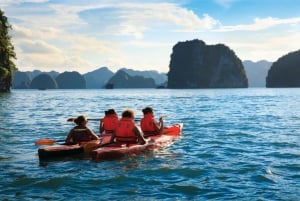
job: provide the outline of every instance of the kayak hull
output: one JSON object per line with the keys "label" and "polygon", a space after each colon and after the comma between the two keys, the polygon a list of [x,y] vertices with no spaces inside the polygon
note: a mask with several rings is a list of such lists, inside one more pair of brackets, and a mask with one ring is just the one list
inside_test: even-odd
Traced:
{"label": "kayak hull", "polygon": [[84,153],[84,149],[83,146],[77,144],[75,145],[58,145],[48,146],[38,149],[38,155],[40,160],[43,159],[55,158],[62,157],[72,156],[82,154]]}
{"label": "kayak hull", "polygon": [[169,144],[175,140],[181,133],[183,127],[183,123],[179,123],[174,125],[167,128],[165,128],[169,130],[165,134],[157,135],[148,137],[149,142],[143,145],[135,144],[122,144],[116,143],[96,149],[91,152],[91,156],[93,161],[108,160],[115,159],[126,156],[127,155],[137,155],[147,150],[150,150],[165,146]]}
{"label": "kayak hull", "polygon": [[63,144],[47,146],[38,149],[38,155],[40,160],[55,159],[65,157],[73,157],[82,155],[82,156],[86,155],[90,155],[91,151],[95,149],[104,144],[109,143],[110,139],[111,139],[111,135],[105,135],[99,140],[95,140],[79,144],[71,145]]}

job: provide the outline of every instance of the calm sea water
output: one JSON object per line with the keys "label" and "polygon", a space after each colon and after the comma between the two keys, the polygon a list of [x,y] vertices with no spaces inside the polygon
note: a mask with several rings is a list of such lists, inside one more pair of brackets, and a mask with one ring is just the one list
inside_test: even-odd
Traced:
{"label": "calm sea water", "polygon": [[[126,90],[14,90],[8,94],[0,94],[0,190],[1,200],[105,200],[109,199],[120,200],[300,200],[300,89],[276,89],[250,88],[245,89],[159,90],[154,89]],[[115,108],[120,116],[123,109],[130,108],[136,110],[136,119],[142,116],[141,109],[146,106],[153,106],[156,116],[166,115],[165,124],[184,122],[183,135],[171,145],[163,149],[117,160],[94,162],[87,158],[70,160],[51,161],[46,163],[40,163],[37,154],[38,147],[33,144],[35,140],[43,138],[64,139],[74,123],[66,122],[67,118],[85,114],[90,118],[102,118],[105,109]],[[98,123],[90,121],[89,127],[98,132]]]}

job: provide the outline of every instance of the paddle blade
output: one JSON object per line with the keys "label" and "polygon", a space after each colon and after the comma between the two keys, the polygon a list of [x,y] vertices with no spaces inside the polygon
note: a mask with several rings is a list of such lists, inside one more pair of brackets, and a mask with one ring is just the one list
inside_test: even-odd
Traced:
{"label": "paddle blade", "polygon": [[47,145],[51,145],[57,142],[57,140],[53,139],[39,139],[41,140],[37,140],[35,143],[36,146]]}
{"label": "paddle blade", "polygon": [[90,154],[93,150],[98,148],[100,144],[100,140],[94,140],[83,144],[84,153],[86,154]]}

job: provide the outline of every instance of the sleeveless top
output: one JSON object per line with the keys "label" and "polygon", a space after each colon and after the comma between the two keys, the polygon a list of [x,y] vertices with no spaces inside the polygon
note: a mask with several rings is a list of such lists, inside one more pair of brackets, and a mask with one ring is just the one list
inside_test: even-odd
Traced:
{"label": "sleeveless top", "polygon": [[70,131],[72,132],[71,135],[72,142],[75,144],[82,142],[92,141],[92,137],[89,130],[87,129],[89,128],[77,126],[75,127]]}

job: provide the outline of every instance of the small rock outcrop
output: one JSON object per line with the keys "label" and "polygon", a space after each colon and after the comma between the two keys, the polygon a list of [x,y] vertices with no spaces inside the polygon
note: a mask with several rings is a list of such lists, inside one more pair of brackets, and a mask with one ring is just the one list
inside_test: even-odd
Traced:
{"label": "small rock outcrop", "polygon": [[58,88],[63,89],[85,89],[86,87],[86,82],[84,77],[79,73],[75,71],[71,72],[65,72],[60,74],[56,77],[56,81],[58,85]]}
{"label": "small rock outcrop", "polygon": [[58,89],[56,81],[48,74],[44,73],[41,74],[40,74],[34,78],[33,79],[30,85],[30,88],[33,89],[45,90],[46,89]]}
{"label": "small rock outcrop", "polygon": [[287,54],[287,55],[280,57],[277,61],[273,63],[268,73],[266,80],[266,87],[272,88],[279,87],[277,88],[290,87],[300,87],[300,50],[293,52]]}
{"label": "small rock outcrop", "polygon": [[122,70],[119,70],[107,83],[114,88],[155,88],[156,86],[155,82],[153,78],[147,78],[140,76],[131,76]]}
{"label": "small rock outcrop", "polygon": [[234,52],[224,45],[220,44],[216,45],[206,45],[202,40],[195,39],[195,40],[177,43],[173,48],[173,50],[169,67],[170,69],[168,73],[168,88],[244,88],[248,87],[248,80],[241,60],[236,56]]}

